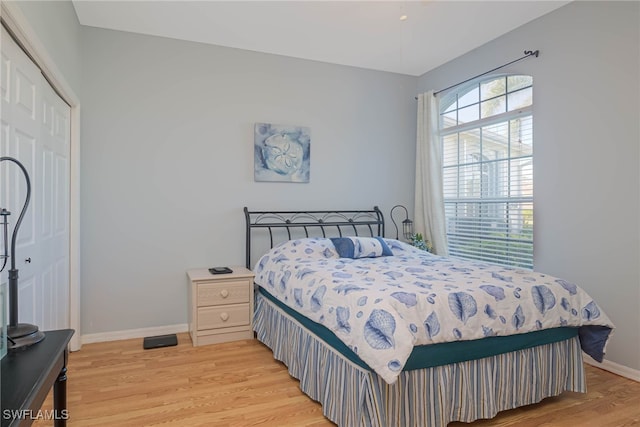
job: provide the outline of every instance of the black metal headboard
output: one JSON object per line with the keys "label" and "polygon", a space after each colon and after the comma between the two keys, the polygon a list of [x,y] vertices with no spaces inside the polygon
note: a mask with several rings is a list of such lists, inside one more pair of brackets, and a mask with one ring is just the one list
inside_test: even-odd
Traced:
{"label": "black metal headboard", "polygon": [[293,236],[292,230],[297,230],[300,237],[325,237],[346,235],[351,236],[357,236],[368,231],[369,236],[384,236],[384,216],[376,205],[373,210],[313,211],[249,211],[247,207],[244,207],[246,223],[246,267],[251,269],[251,254],[252,230],[258,228],[268,230],[270,248],[274,247],[274,230],[284,229],[286,234],[282,240],[291,240]]}

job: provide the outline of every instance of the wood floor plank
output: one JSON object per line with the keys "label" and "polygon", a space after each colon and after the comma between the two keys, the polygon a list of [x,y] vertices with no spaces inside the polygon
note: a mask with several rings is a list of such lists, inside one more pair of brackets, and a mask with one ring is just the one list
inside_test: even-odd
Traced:
{"label": "wood floor plank", "polygon": [[[192,347],[188,334],[178,334],[178,346],[148,350],[142,350],[142,339],[127,340],[84,345],[81,351],[70,354],[68,368],[68,393],[69,427],[98,426],[220,426],[292,426],[323,427],[335,425],[322,416],[322,407],[300,391],[298,381],[290,377],[285,366],[274,359],[270,350],[254,339],[200,347]],[[567,392],[534,405],[503,412],[491,420],[479,420],[473,423],[451,423],[450,427],[484,427],[488,426],[549,427],[579,426],[592,427],[621,427],[640,426],[640,384],[586,364],[588,394]],[[51,421],[38,421],[33,425],[39,427],[51,425]],[[42,409],[51,409],[52,404],[50,395]]]}

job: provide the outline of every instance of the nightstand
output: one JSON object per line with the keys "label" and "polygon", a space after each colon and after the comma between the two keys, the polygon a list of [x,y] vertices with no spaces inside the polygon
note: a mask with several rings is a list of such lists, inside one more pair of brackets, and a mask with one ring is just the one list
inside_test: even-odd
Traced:
{"label": "nightstand", "polygon": [[252,319],[254,304],[253,281],[254,275],[252,271],[240,266],[231,266],[233,273],[212,275],[206,268],[187,270],[189,294],[189,331],[194,346],[204,345],[253,338]]}

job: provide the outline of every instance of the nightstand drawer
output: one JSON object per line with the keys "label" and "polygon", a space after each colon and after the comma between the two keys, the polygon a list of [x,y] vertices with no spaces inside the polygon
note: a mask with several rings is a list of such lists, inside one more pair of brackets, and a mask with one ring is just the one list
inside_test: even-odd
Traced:
{"label": "nightstand drawer", "polygon": [[197,319],[199,329],[221,328],[245,325],[250,325],[250,316],[251,316],[249,304],[239,304],[231,306],[226,306],[206,307],[198,308]]}
{"label": "nightstand drawer", "polygon": [[242,303],[248,303],[250,300],[250,292],[251,290],[250,281],[246,280],[232,280],[218,281],[214,283],[201,283],[198,285],[197,298],[197,303],[199,307],[215,305],[222,305]]}

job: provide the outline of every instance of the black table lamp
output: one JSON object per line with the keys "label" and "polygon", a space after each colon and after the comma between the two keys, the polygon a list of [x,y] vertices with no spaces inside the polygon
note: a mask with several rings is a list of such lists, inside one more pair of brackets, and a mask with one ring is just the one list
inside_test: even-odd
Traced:
{"label": "black table lamp", "polygon": [[393,215],[395,209],[400,208],[404,210],[405,214],[405,218],[402,222],[403,235],[406,240],[411,240],[413,235],[413,222],[409,218],[407,209],[402,205],[396,205],[391,209],[390,213],[391,219],[395,227],[396,233],[396,239],[399,239],[399,232],[398,227],[394,219]]}
{"label": "black table lamp", "polygon": [[0,157],[0,162],[7,161],[15,163],[21,170],[25,177],[27,190],[26,194],[25,201],[12,233],[10,248],[10,256],[8,253],[8,217],[11,213],[5,209],[0,208],[0,217],[2,218],[4,246],[4,254],[0,256],[3,260],[0,272],[6,267],[7,259],[10,258],[11,262],[10,268],[8,272],[9,296],[9,323],[7,327],[7,348],[10,350],[23,348],[41,341],[45,336],[43,332],[39,330],[38,326],[24,323],[18,323],[18,270],[16,266],[15,246],[20,226],[29,204],[31,195],[31,185],[29,176],[27,170],[17,159],[10,157]]}

